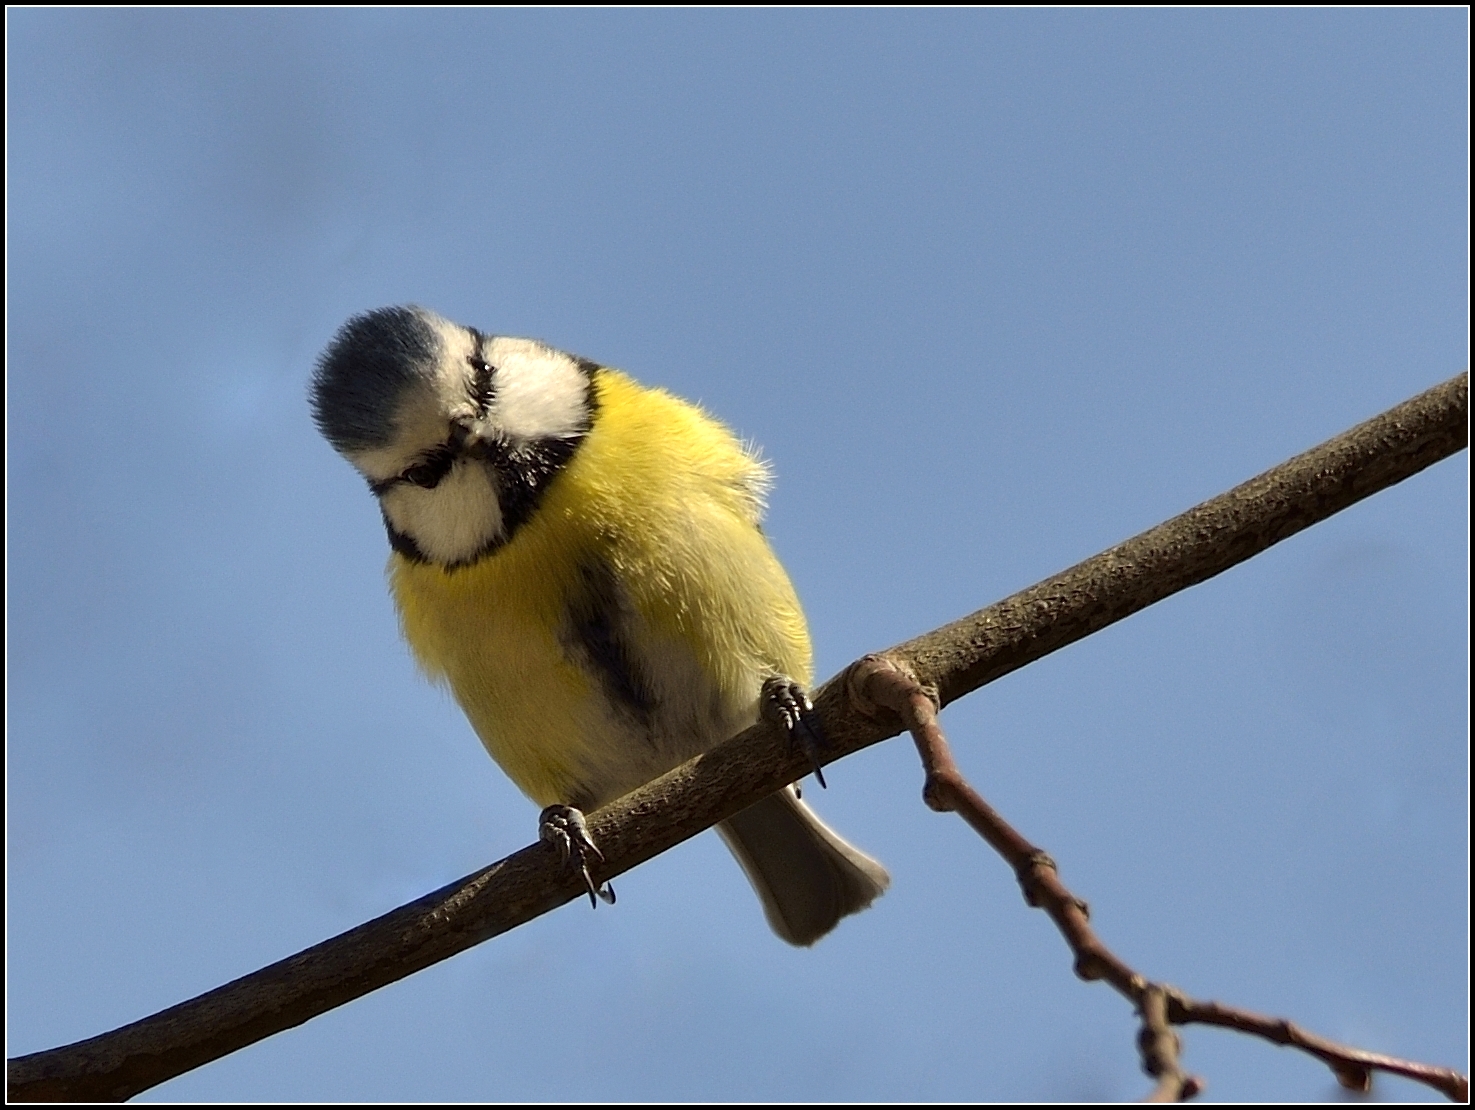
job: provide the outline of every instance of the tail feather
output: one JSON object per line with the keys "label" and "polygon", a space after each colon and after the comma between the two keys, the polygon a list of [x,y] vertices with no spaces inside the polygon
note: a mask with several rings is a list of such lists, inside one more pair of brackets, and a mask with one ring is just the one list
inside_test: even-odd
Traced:
{"label": "tail feather", "polygon": [[767,919],[776,934],[792,945],[809,946],[834,928],[841,918],[864,909],[889,886],[890,876],[882,865],[843,840],[800,801],[792,787],[786,787],[718,825],[717,829],[747,875],[762,902]]}

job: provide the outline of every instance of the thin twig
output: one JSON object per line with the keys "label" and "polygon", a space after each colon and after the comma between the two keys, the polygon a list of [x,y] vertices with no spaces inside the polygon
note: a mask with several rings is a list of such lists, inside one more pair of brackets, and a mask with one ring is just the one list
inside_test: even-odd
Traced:
{"label": "thin twig", "polygon": [[[903,661],[944,704],[1224,569],[1467,446],[1468,375],[1462,374],[1192,510],[967,618],[892,649],[887,657]],[[515,927],[586,893],[581,879],[560,869],[552,846],[536,844],[426,896],[275,964],[129,1025],[82,1041],[9,1060],[7,1094],[13,1101],[119,1101],[350,1001]],[[589,816],[590,831],[607,859],[598,878],[611,879],[809,773],[808,756],[790,749],[771,726],[759,725]],[[849,706],[842,681],[831,680],[813,698],[828,738],[823,761],[832,762],[897,734],[898,720],[868,717]],[[1027,889],[1058,882],[1045,856],[1021,875]]]}
{"label": "thin twig", "polygon": [[1213,1023],[1303,1050],[1327,1063],[1343,1087],[1364,1092],[1371,1088],[1371,1071],[1382,1071],[1412,1079],[1440,1091],[1453,1101],[1468,1101],[1468,1078],[1452,1070],[1344,1046],[1301,1030],[1292,1023],[1213,1002],[1200,1003],[1177,990],[1148,980],[1109,949],[1090,924],[1087,905],[1060,882],[1055,862],[1010,825],[970,785],[957,766],[938,720],[936,698],[904,665],[885,656],[872,655],[853,664],[846,675],[846,687],[857,710],[875,717],[882,708],[897,715],[914,739],[924,770],[923,800],[933,811],[958,813],[1016,871],[1028,905],[1047,911],[1075,956],[1075,973],[1084,980],[1104,979],[1135,1006],[1144,1019],[1139,1041],[1144,1070],[1159,1081],[1147,1101],[1183,1101],[1202,1091],[1202,1081],[1182,1071],[1178,1062],[1179,1040],[1168,1024]]}

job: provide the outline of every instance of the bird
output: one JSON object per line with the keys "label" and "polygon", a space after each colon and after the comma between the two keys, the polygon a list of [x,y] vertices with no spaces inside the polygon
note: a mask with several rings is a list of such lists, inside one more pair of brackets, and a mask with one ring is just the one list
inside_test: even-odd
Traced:
{"label": "bird", "polygon": [[[539,832],[582,870],[589,892],[613,902],[613,889],[590,878],[601,858],[582,817],[765,718],[779,722],[816,759],[824,736],[807,694],[812,668],[810,634],[794,588],[760,527],[771,473],[757,452],[699,407],[612,368],[530,339],[488,334],[411,304],[377,309],[348,318],[317,360],[310,386],[312,416],[323,437],[362,475],[379,504],[391,549],[387,575],[404,637],[424,674],[449,688],[493,760],[542,810]],[[790,784],[717,825],[718,831],[753,886],[772,930],[790,945],[811,946],[846,916],[868,907],[890,884],[886,868],[828,828]]]}

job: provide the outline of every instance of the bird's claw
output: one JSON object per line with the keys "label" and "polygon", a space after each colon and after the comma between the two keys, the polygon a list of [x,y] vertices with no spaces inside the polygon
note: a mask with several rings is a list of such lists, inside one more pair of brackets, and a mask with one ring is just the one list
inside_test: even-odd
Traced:
{"label": "bird's claw", "polygon": [[803,687],[782,676],[775,676],[766,680],[761,690],[761,713],[764,718],[784,729],[791,749],[795,746],[801,747],[809,760],[816,779],[822,788],[826,788],[819,757],[825,743],[818,718]]}
{"label": "bird's claw", "polygon": [[608,882],[601,886],[595,882],[590,871],[591,862],[602,864],[604,857],[590,836],[584,814],[575,807],[556,804],[543,809],[539,819],[539,839],[554,844],[559,853],[562,864],[566,867],[572,862],[580,872],[588,892],[592,906],[597,906],[596,898],[610,904],[616,903],[616,895]]}

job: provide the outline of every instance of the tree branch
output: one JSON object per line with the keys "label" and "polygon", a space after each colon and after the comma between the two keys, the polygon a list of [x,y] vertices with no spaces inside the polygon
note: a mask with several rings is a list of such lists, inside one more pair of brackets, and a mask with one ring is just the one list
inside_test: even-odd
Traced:
{"label": "tree branch", "polygon": [[[1467,446],[1468,374],[1462,374],[1206,503],[1005,600],[886,652],[935,693],[940,706],[1228,567]],[[106,1034],[8,1061],[8,1096],[17,1101],[118,1101],[311,1018],[515,927],[583,894],[582,878],[560,868],[553,846],[536,844],[387,914],[233,982]],[[599,877],[608,879],[674,846],[808,772],[807,756],[792,751],[768,725],[758,725],[590,816],[590,830],[607,858]],[[866,714],[849,703],[843,674],[818,691],[815,700],[829,739],[828,763],[897,734],[903,725],[895,713]]]}

